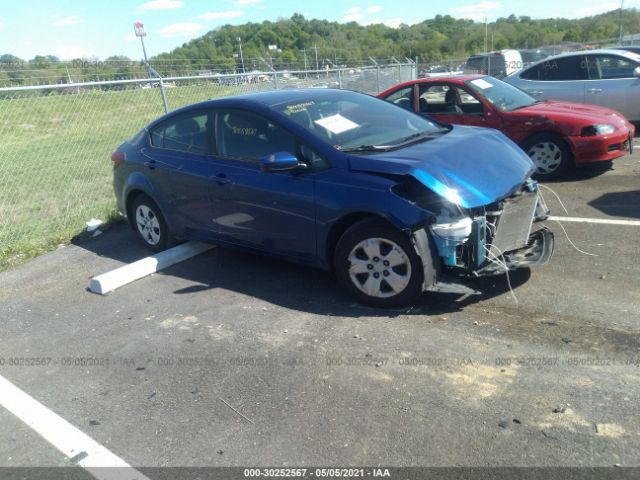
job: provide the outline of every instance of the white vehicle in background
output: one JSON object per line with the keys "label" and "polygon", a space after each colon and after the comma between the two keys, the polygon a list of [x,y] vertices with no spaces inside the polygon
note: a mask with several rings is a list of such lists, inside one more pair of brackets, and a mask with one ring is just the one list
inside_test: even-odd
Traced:
{"label": "white vehicle in background", "polygon": [[505,49],[486,53],[472,55],[467,61],[465,67],[465,72],[484,74],[499,78],[503,78],[523,68],[523,62],[521,54],[518,50],[510,49]]}

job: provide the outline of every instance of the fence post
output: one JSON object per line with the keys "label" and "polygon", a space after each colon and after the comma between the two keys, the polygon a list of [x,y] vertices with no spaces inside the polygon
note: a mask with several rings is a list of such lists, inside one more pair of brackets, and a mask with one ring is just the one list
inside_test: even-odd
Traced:
{"label": "fence post", "polygon": [[274,71],[274,88],[275,90],[279,89],[278,84],[278,75],[277,71]]}
{"label": "fence post", "polygon": [[342,81],[342,77],[341,70],[342,69],[338,68],[338,77],[339,89],[341,89],[343,88]]}

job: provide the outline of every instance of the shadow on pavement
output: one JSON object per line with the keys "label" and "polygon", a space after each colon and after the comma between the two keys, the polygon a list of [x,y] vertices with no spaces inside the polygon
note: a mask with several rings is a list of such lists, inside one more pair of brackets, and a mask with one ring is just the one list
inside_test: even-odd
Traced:
{"label": "shadow on pavement", "polygon": [[640,190],[634,190],[634,191],[606,193],[587,203],[591,206],[610,216],[633,218],[640,218]]}
{"label": "shadow on pavement", "polygon": [[[460,311],[467,306],[508,292],[509,288],[505,275],[471,280],[469,285],[482,293],[477,295],[467,295],[436,293],[427,293],[412,307],[397,309],[375,309],[360,305],[341,291],[332,273],[234,250],[216,248],[165,270],[159,274],[182,278],[189,281],[194,285],[163,294],[192,295],[214,289],[222,289],[261,299],[272,304],[295,310],[322,315],[335,315],[349,317],[391,317],[408,314],[435,315]],[[74,240],[74,244],[97,255],[128,263],[148,256],[150,252],[141,245],[133,232],[125,225],[115,225],[98,237]],[[530,270],[524,269],[510,273],[511,284],[515,290],[530,278]],[[122,288],[136,288],[135,283]]]}
{"label": "shadow on pavement", "polygon": [[559,178],[546,180],[542,181],[542,183],[547,183],[552,184],[564,182],[577,182],[594,178],[602,175],[608,171],[615,169],[613,162],[600,162],[593,164],[589,164],[570,169],[566,174]]}

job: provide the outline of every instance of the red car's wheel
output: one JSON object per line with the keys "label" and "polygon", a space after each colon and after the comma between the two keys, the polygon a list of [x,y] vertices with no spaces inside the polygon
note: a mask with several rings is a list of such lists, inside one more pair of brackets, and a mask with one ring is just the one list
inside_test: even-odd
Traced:
{"label": "red car's wheel", "polygon": [[531,159],[536,167],[536,171],[534,177],[540,180],[546,180],[559,178],[567,172],[572,163],[572,154],[570,149],[561,137],[552,134],[544,133],[530,137],[522,143],[521,147]]}

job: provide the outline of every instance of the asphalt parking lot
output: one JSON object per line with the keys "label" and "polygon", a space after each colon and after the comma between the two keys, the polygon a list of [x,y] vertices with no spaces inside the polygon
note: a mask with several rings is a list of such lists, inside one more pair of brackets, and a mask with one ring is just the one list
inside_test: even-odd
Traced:
{"label": "asphalt parking lot", "polygon": [[[79,241],[0,275],[0,375],[133,467],[192,466],[539,466],[640,467],[640,225],[564,223],[565,230],[579,251],[572,247],[556,222],[548,222],[557,235],[556,253],[548,267],[511,274],[512,294],[504,276],[476,283],[485,292],[480,296],[428,295],[416,307],[397,310],[376,310],[356,304],[339,290],[330,274],[218,248],[101,297],[87,291],[88,278],[147,255],[130,230],[119,224],[96,238]],[[574,180],[549,184],[562,199],[571,217],[640,221],[640,153],[615,161],[614,169],[603,173],[581,172]],[[36,433],[34,428],[0,407],[0,467],[67,466],[78,463]],[[554,215],[567,216],[551,193],[543,191]]]}

